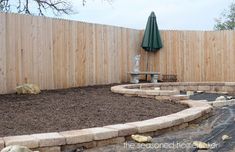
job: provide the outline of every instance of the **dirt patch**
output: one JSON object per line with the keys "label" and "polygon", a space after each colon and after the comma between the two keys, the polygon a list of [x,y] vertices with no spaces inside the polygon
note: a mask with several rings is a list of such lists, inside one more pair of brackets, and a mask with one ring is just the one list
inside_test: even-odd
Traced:
{"label": "dirt patch", "polygon": [[177,112],[187,108],[187,106],[167,101],[157,101],[153,99],[134,97],[126,97],[122,95],[113,93],[110,90],[110,85],[106,86],[96,86],[75,88],[49,91],[42,91],[42,93],[38,95],[20,95],[14,94],[0,95],[0,137],[4,136],[48,132],[61,131],[86,128],[91,127],[95,127],[114,124],[144,120]]}

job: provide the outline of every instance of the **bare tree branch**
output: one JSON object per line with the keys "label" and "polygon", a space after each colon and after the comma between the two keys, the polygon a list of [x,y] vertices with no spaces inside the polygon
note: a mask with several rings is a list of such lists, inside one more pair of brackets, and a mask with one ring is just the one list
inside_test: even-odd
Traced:
{"label": "bare tree branch", "polygon": [[[0,0],[0,11],[8,12],[11,11],[16,11],[19,13],[23,13],[27,14],[44,16],[48,11],[54,13],[54,15],[70,14],[74,13],[70,0]],[[83,6],[86,5],[87,0],[81,0]],[[102,0],[110,3],[111,3],[112,0]]]}
{"label": "bare tree branch", "polygon": [[[40,15],[44,15],[44,13],[48,10],[52,12],[56,15],[67,14],[72,14],[73,12],[71,3],[67,0],[18,0],[16,3],[15,0],[0,0],[0,11],[3,11],[8,12],[12,10],[16,10],[19,12],[17,13],[22,13],[35,15],[35,12],[37,12],[36,14]],[[34,6],[38,7],[37,8],[37,10],[35,10]]]}

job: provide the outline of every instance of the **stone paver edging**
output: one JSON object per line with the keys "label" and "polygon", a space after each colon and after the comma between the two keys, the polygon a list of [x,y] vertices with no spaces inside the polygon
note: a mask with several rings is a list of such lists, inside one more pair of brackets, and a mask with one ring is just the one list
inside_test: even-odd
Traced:
{"label": "stone paver edging", "polygon": [[[132,134],[139,134],[152,133],[173,127],[178,126],[182,124],[187,124],[192,121],[206,115],[211,112],[212,106],[202,101],[195,102],[192,100],[178,100],[179,103],[188,105],[189,108],[179,112],[165,116],[163,116],[147,120],[135,122],[131,122],[123,124],[109,125],[108,126],[92,128],[60,132],[36,134],[16,136],[11,136],[0,138],[0,149],[7,146],[12,145],[19,145],[26,146],[34,150],[38,150],[41,152],[48,152],[46,151],[55,152],[68,151],[80,148],[92,148],[98,146],[105,146],[103,145],[122,143],[127,140],[129,140]],[[147,93],[147,95],[161,95],[152,91],[151,93]],[[176,91],[175,92],[169,91],[168,93],[171,95],[175,95]],[[125,92],[125,94],[131,93],[133,92]],[[142,92],[136,91],[137,94]]]}
{"label": "stone paver edging", "polygon": [[[134,84],[120,85],[112,87],[111,90],[116,93],[127,94],[135,94],[139,93],[149,95],[159,95],[157,94],[163,91],[167,92],[170,90],[174,92],[175,94],[180,91],[195,91],[214,92],[222,92],[235,93],[235,82],[172,82],[170,83],[146,83]],[[154,90],[154,88],[158,88],[161,90]],[[169,93],[168,95],[173,95]],[[147,89],[150,88],[152,89]],[[157,93],[152,93],[155,92]]]}
{"label": "stone paver edging", "polygon": [[[112,87],[111,89],[113,92],[131,96],[152,97],[153,97],[160,100],[163,99],[169,99],[184,100],[189,99],[189,96],[185,95],[179,95],[180,90],[181,91],[199,91],[211,93],[231,93],[235,94],[235,82],[174,82],[170,83],[146,83],[134,84],[120,85]],[[215,107],[219,107],[229,105],[234,105],[235,103],[235,99],[231,99],[233,100],[224,100],[208,102],[207,100],[207,103]]]}

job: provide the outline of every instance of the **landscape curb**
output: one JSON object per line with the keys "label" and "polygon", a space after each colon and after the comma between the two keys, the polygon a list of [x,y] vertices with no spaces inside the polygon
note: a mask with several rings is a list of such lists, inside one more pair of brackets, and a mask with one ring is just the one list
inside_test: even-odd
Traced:
{"label": "landscape curb", "polygon": [[[0,149],[7,146],[12,145],[20,145],[25,146],[34,150],[38,150],[41,152],[46,152],[48,151],[53,152],[70,151],[75,149],[84,148],[92,148],[111,144],[115,144],[122,143],[130,139],[131,134],[149,134],[154,135],[154,133],[158,132],[164,129],[168,130],[175,127],[176,128],[182,129],[182,127],[185,127],[192,121],[208,114],[212,111],[212,106],[207,103],[203,101],[183,100],[179,100],[178,103],[185,104],[189,106],[189,108],[176,113],[165,116],[158,117],[142,121],[125,123],[126,124],[121,124],[111,125],[100,127],[83,129],[59,132],[34,134],[15,136],[11,136],[0,138]],[[125,90],[122,90],[123,94],[133,94],[133,92],[125,92]],[[135,90],[135,93],[144,93]],[[171,92],[170,90],[169,95],[176,94]],[[155,93],[145,94],[148,95],[152,95]],[[166,90],[164,93],[166,96]]]}

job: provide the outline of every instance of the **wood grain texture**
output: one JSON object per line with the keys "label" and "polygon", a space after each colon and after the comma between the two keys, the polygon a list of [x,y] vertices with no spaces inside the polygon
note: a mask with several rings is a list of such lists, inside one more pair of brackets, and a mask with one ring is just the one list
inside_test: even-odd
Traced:
{"label": "wood grain texture", "polygon": [[[141,55],[140,67],[141,71],[157,71],[163,74],[176,74],[179,81],[235,81],[235,31],[174,31],[176,30],[161,31],[161,35],[164,47],[160,50],[154,53],[144,51],[141,47],[141,43],[144,31],[111,26],[48,18],[6,13],[0,13],[0,93],[9,93],[14,92],[16,86],[25,83],[34,83],[39,85],[41,89],[55,89],[90,85],[105,84],[128,82],[129,78],[128,72],[132,70],[133,58],[137,53]],[[146,70],[147,61],[149,65]]]}
{"label": "wood grain texture", "polygon": [[[163,42],[164,46],[161,50],[156,53],[146,53],[150,56],[148,61],[150,65],[151,70],[160,72],[163,74],[176,74],[179,81],[193,81],[197,82],[206,81],[235,81],[234,75],[235,71],[234,56],[235,58],[235,47],[234,45],[235,41],[234,37],[235,33],[234,31],[177,31],[171,30],[169,31],[161,31],[161,35]],[[141,61],[141,69],[146,67],[146,63],[145,61],[146,57],[142,52],[143,57]],[[143,35],[143,30],[140,34],[141,38]]]}
{"label": "wood grain texture", "polygon": [[0,93],[9,93],[14,92],[16,86],[25,83],[34,83],[39,85],[41,89],[54,89],[74,87],[101,84],[105,84],[127,82],[129,78],[127,71],[131,69],[131,58],[138,53],[140,41],[139,34],[142,31],[104,25],[85,23],[81,22],[24,15],[5,13],[0,13]]}

